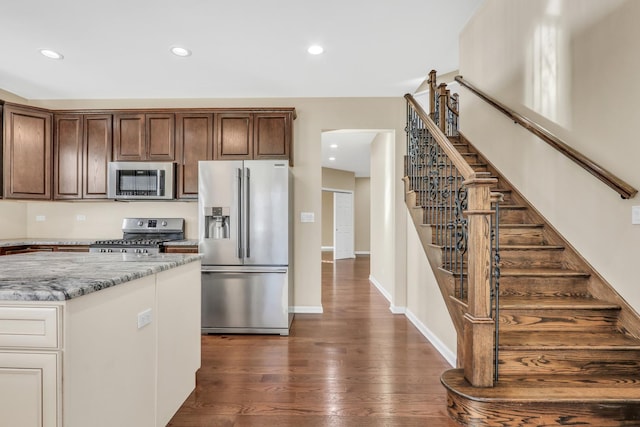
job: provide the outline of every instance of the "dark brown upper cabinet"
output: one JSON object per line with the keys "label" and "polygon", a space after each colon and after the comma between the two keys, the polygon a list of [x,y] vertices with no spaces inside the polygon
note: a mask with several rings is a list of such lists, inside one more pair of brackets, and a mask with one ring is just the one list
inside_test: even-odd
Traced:
{"label": "dark brown upper cabinet", "polygon": [[53,194],[53,199],[78,199],[82,198],[82,173],[83,167],[82,163],[83,145],[83,116],[80,114],[55,114],[54,119],[54,177],[53,181],[54,185]]}
{"label": "dark brown upper cabinet", "polygon": [[253,146],[254,154],[254,159],[289,158],[292,135],[291,117],[291,113],[256,113],[254,116],[254,142]]}
{"label": "dark brown upper cabinet", "polygon": [[213,149],[214,123],[214,115],[211,113],[178,113],[176,116],[176,152],[178,165],[177,180],[177,198],[197,198],[198,194],[198,161],[203,160],[212,160],[214,156]]}
{"label": "dark brown upper cabinet", "polygon": [[216,120],[217,134],[216,146],[217,145],[216,159],[253,159],[253,115],[250,113],[235,112],[233,113],[219,113]]}
{"label": "dark brown upper cabinet", "polygon": [[52,113],[41,109],[5,104],[3,114],[4,139],[3,148],[3,185],[5,198],[26,199],[51,199],[52,155]]}
{"label": "dark brown upper cabinet", "polygon": [[103,199],[107,198],[108,163],[112,160],[112,147],[113,143],[112,132],[112,125],[113,119],[111,114],[96,114],[83,116],[83,147],[82,198],[87,199]]}
{"label": "dark brown upper cabinet", "polygon": [[245,113],[239,112],[217,114],[217,124],[216,159],[285,159],[290,158],[291,150],[293,112],[269,112],[259,113],[249,112]]}
{"label": "dark brown upper cabinet", "polygon": [[175,146],[174,142],[175,126],[175,117],[173,113],[116,113],[114,117],[114,127],[113,144],[115,161],[171,161],[175,160]]}
{"label": "dark brown upper cabinet", "polygon": [[54,119],[55,124],[54,143],[54,199],[94,199],[107,197],[107,175],[108,163],[111,159],[112,147],[112,116],[108,114],[101,115],[65,114],[55,114]]}

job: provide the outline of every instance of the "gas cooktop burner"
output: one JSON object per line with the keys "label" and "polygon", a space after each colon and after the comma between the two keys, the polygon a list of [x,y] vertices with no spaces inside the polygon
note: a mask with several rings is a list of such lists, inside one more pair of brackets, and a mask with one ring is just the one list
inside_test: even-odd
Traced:
{"label": "gas cooktop burner", "polygon": [[116,239],[112,240],[105,240],[97,241],[93,244],[98,245],[102,245],[125,246],[157,246],[169,240],[167,239]]}
{"label": "gas cooktop burner", "polygon": [[90,252],[110,253],[112,252],[123,253],[146,254],[156,254],[160,252],[164,252],[164,243],[168,241],[184,240],[184,219],[178,218],[125,218],[123,222],[123,239],[102,240],[94,242],[90,247]]}

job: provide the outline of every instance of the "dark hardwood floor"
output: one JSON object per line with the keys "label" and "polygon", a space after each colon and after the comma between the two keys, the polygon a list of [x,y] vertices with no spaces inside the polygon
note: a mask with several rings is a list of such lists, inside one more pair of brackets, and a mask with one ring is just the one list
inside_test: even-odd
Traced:
{"label": "dark hardwood floor", "polygon": [[369,281],[369,257],[361,257],[351,260],[330,261],[330,253],[323,253],[322,274],[323,314],[300,314],[295,317],[289,337],[248,335],[210,335],[202,337],[202,366],[197,375],[197,387],[170,422],[171,427],[257,426],[336,427],[340,426],[385,427],[405,426],[452,427],[458,425],[449,419],[446,412],[446,393],[440,382],[440,374],[451,367],[404,316],[391,314],[388,302]]}

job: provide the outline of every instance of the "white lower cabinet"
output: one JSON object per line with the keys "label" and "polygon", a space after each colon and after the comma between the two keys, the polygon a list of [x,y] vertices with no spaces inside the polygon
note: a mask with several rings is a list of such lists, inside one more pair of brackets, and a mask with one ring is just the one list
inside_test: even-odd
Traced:
{"label": "white lower cabinet", "polygon": [[60,395],[59,391],[60,383],[60,352],[36,352],[0,351],[0,425],[6,426],[35,427],[52,427],[61,426]]}
{"label": "white lower cabinet", "polygon": [[153,275],[147,276],[61,303],[8,301],[0,301],[0,427],[164,427],[195,387],[195,374],[200,365],[200,262],[193,262]]}
{"label": "white lower cabinet", "polygon": [[61,357],[60,321],[62,305],[40,305],[29,303],[17,302],[10,305],[0,304],[0,425],[27,427],[61,427]]}

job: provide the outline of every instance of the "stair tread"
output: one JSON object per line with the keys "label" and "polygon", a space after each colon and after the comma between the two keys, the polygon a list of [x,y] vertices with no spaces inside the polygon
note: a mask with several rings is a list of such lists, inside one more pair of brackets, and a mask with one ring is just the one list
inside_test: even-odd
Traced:
{"label": "stair tread", "polygon": [[536,295],[532,296],[505,295],[500,297],[500,309],[538,309],[542,308],[547,309],[581,309],[586,308],[594,310],[595,309],[603,310],[620,309],[619,305],[597,299],[587,296],[578,297],[578,296],[565,297]]}
{"label": "stair tread", "polygon": [[550,245],[546,244],[530,245],[506,244],[500,244],[500,250],[510,250],[514,251],[519,250],[538,250],[542,249],[547,250],[563,250],[566,248],[561,245]]}
{"label": "stair tread", "polygon": [[452,369],[447,371],[442,375],[441,382],[447,388],[471,400],[491,402],[507,401],[528,402],[592,402],[596,403],[631,402],[640,402],[640,377],[577,375],[506,376],[501,377],[495,387],[480,388],[471,386],[464,378],[463,369]]}
{"label": "stair tread", "polygon": [[615,331],[607,332],[589,332],[565,330],[566,331],[504,331],[500,333],[499,342],[500,351],[511,350],[537,350],[548,351],[557,349],[566,350],[592,351],[597,350],[640,350],[640,340],[634,338]]}
{"label": "stair tread", "polygon": [[526,276],[549,277],[590,277],[589,273],[575,270],[551,268],[547,269],[539,268],[526,269],[522,268],[502,268],[500,271],[500,277]]}
{"label": "stair tread", "polygon": [[533,223],[527,224],[523,224],[519,223],[509,224],[501,223],[500,225],[500,229],[507,228],[544,228],[544,224],[537,223],[537,224]]}

